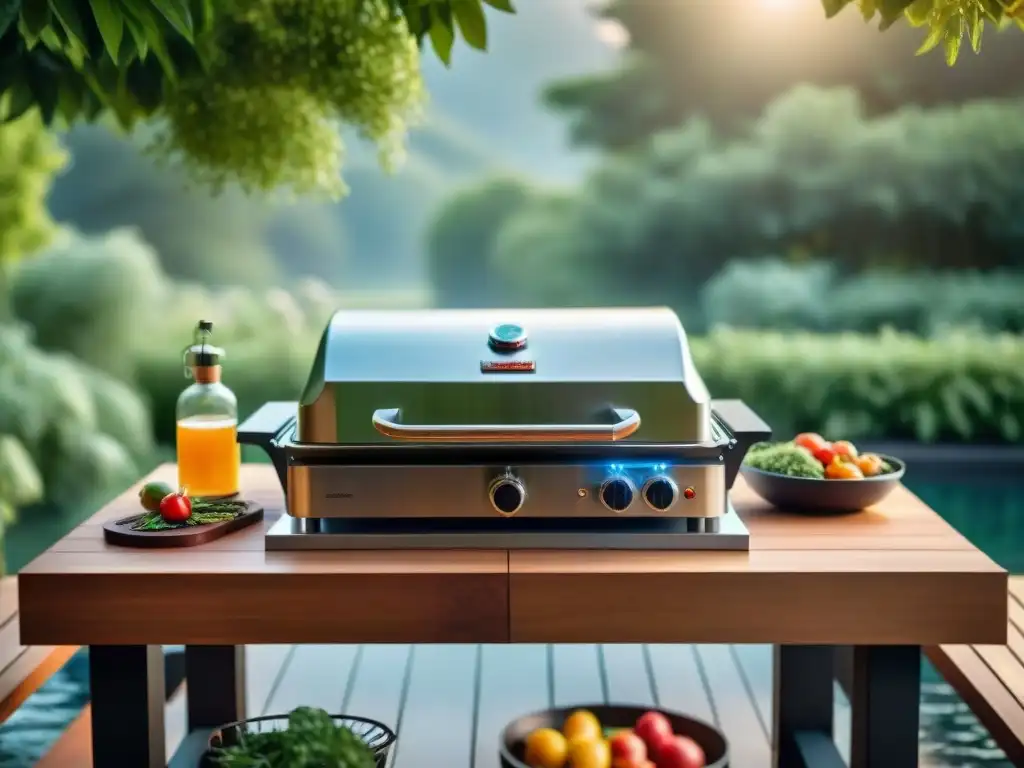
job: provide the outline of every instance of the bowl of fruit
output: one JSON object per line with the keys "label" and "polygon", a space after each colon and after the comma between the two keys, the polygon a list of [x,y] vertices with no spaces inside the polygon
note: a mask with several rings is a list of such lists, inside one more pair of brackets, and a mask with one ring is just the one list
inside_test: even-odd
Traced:
{"label": "bowl of fruit", "polygon": [[898,486],[906,470],[905,464],[895,457],[872,453],[861,453],[852,442],[844,440],[829,442],[816,433],[802,433],[791,441],[779,443],[758,443],[751,447],[744,460],[741,471],[746,481],[757,494],[774,506],[787,511],[822,514],[835,514],[859,511],[878,503]]}
{"label": "bowl of fruit", "polygon": [[576,707],[549,709],[518,718],[507,725],[502,734],[499,755],[502,768],[726,768],[728,764],[728,745],[724,736],[713,726],[685,715],[633,706],[601,705],[586,705]]}

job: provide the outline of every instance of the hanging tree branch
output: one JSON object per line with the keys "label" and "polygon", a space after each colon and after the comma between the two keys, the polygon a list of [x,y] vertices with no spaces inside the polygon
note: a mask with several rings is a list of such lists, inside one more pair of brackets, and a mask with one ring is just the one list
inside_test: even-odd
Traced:
{"label": "hanging tree branch", "polygon": [[903,17],[913,26],[927,29],[927,34],[917,54],[922,54],[943,46],[948,65],[956,64],[964,40],[968,41],[975,53],[980,51],[982,35],[987,23],[1001,29],[1014,24],[1024,30],[1024,0],[821,0],[827,16],[832,18],[849,5],[856,5],[867,22],[878,18],[880,28],[885,31]]}
{"label": "hanging tree branch", "polygon": [[408,125],[415,121],[424,96],[419,71],[419,52],[426,44],[448,66],[458,39],[479,51],[487,48],[485,5],[508,14],[514,12],[510,0],[0,0],[0,119],[10,123],[35,108],[46,125],[68,125],[111,113],[126,131],[143,119],[161,118],[164,128],[152,149],[183,161],[197,176],[218,187],[232,182],[256,191],[284,187],[298,193],[325,192],[335,197],[345,192],[340,173],[343,148],[335,127],[348,123],[381,146],[382,160],[395,160]]}

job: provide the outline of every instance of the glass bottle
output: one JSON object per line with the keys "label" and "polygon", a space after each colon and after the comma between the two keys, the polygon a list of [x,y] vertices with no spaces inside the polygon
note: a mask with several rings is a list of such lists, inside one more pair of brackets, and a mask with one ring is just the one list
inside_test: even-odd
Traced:
{"label": "glass bottle", "polygon": [[178,398],[176,408],[176,442],[179,485],[191,496],[201,498],[220,498],[235,495],[239,492],[240,448],[237,442],[237,399],[233,392],[221,382],[221,362],[225,350],[209,344],[213,326],[209,321],[200,321],[195,330],[193,344],[184,350],[185,375],[194,381]]}

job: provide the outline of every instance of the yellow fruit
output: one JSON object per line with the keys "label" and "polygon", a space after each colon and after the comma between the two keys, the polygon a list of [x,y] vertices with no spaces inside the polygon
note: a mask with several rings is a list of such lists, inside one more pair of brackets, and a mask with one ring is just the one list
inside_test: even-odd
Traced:
{"label": "yellow fruit", "polygon": [[611,755],[608,743],[602,739],[596,739],[585,738],[570,740],[568,747],[568,761],[565,768],[611,768]]}
{"label": "yellow fruit", "polygon": [[526,740],[525,761],[531,768],[565,768],[568,751],[567,741],[563,735],[553,728],[541,728],[530,733]]}
{"label": "yellow fruit", "polygon": [[594,714],[585,710],[577,710],[568,716],[563,725],[562,733],[569,742],[576,739],[599,740],[603,738],[602,726]]}

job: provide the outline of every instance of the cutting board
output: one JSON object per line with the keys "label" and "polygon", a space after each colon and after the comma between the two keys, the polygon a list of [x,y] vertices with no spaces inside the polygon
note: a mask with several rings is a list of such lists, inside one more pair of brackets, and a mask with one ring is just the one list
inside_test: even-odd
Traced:
{"label": "cutting board", "polygon": [[195,546],[211,542],[228,534],[246,527],[263,519],[263,507],[253,502],[246,502],[246,510],[236,518],[227,521],[160,531],[142,531],[132,530],[132,525],[139,519],[139,515],[107,522],[103,527],[104,537],[108,543],[120,546],[142,548],[171,548]]}

